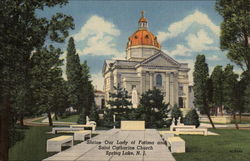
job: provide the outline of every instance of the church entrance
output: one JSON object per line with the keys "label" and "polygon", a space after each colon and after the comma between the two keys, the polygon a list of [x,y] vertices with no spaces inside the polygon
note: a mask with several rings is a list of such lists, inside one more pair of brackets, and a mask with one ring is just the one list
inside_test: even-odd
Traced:
{"label": "church entrance", "polygon": [[183,108],[184,106],[183,97],[179,97],[179,99],[178,104],[180,108]]}

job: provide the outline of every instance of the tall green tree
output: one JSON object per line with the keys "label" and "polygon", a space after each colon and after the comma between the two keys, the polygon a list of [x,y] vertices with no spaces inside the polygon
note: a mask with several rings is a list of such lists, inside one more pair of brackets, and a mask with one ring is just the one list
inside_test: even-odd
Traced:
{"label": "tall green tree", "polygon": [[245,102],[247,98],[245,96],[245,92],[249,83],[250,79],[248,78],[250,78],[248,73],[247,72],[243,72],[240,77],[240,79],[237,84],[237,92],[236,90],[237,94],[238,105],[239,115],[239,119],[240,119],[239,121],[241,122],[241,117],[243,112],[247,112],[246,105],[245,107]]}
{"label": "tall green tree", "polygon": [[29,60],[34,50],[43,46],[45,41],[49,39],[56,42],[63,42],[68,35],[68,31],[67,30],[74,27],[72,18],[61,13],[57,13],[50,18],[38,17],[36,13],[37,10],[42,10],[46,7],[53,7],[57,5],[62,6],[66,4],[68,0],[56,0],[52,1],[42,0],[34,0],[30,1],[26,0],[15,1],[11,0],[1,0],[0,3],[0,52],[0,132],[0,160],[8,160],[8,151],[10,139],[9,130],[15,122],[11,118],[17,113],[10,113],[11,111],[15,110],[12,103],[14,90],[17,88],[15,84],[16,75],[19,71],[24,73],[27,69],[24,71],[17,70],[23,66],[28,67]]}
{"label": "tall green tree", "polygon": [[60,88],[58,87],[62,85],[62,69],[61,71],[62,60],[59,59],[62,52],[60,49],[57,49],[52,46],[49,46],[47,50],[45,47],[41,49],[34,53],[31,59],[32,63],[32,73],[31,71],[32,79],[32,88],[34,96],[35,101],[36,99],[38,109],[36,110],[40,113],[47,113],[49,121],[49,125],[52,126],[53,124],[51,114],[53,112],[57,112],[58,102],[59,102],[58,97],[60,97],[59,92],[61,92]]}
{"label": "tall green tree", "polygon": [[248,0],[217,0],[216,3],[216,9],[223,18],[223,23],[222,21],[220,28],[221,26],[220,46],[222,50],[226,50],[228,51],[227,55],[229,59],[238,65],[244,70],[246,70],[250,75],[250,49],[249,45],[250,35],[250,1]]}
{"label": "tall green tree", "polygon": [[54,90],[52,91],[53,93],[54,98],[52,104],[53,102],[53,108],[52,110],[55,115],[55,119],[57,120],[59,115],[62,116],[63,114],[69,106],[68,95],[67,87],[67,83],[60,75],[55,82],[54,86],[53,87]]}
{"label": "tall green tree", "polygon": [[85,100],[84,99],[84,83],[82,77],[82,67],[80,63],[80,59],[78,54],[76,52],[74,41],[74,40],[71,36],[68,42],[67,54],[66,61],[67,59],[66,68],[66,72],[68,84],[69,100],[71,106],[76,109],[80,115],[80,119],[82,123],[85,123],[86,121],[86,110],[84,107]]}
{"label": "tall green tree", "polygon": [[[218,107],[219,107],[221,111],[221,114],[224,114],[222,113],[223,99],[223,70],[222,66],[218,65],[214,68],[214,69],[210,77],[211,80],[213,85],[213,89],[212,92],[213,90],[212,98],[213,106],[215,106],[216,110],[216,112]],[[217,115],[217,112],[216,113]]]}
{"label": "tall green tree", "polygon": [[94,94],[94,87],[93,87],[91,79],[89,65],[88,67],[87,62],[86,59],[82,65],[81,64],[82,70],[82,78],[84,89],[83,88],[84,100],[84,109],[86,109],[86,115],[90,115],[90,112],[95,105]]}
{"label": "tall green tree", "polygon": [[[106,115],[104,116],[108,117],[113,116],[110,114],[115,114],[116,116],[116,121],[118,122],[122,120],[127,120],[129,116],[128,116],[131,110],[130,108],[132,105],[131,100],[130,102],[131,96],[128,95],[128,91],[126,89],[119,86],[118,87],[114,87],[114,91],[113,93],[109,93],[109,99],[107,102],[107,103],[110,108],[105,110]],[[105,118],[106,121],[109,121],[112,119],[110,118]],[[107,125],[108,122],[106,122]]]}
{"label": "tall green tree", "polygon": [[208,89],[209,82],[208,84],[209,78],[209,71],[207,63],[204,55],[197,55],[195,63],[193,75],[194,89],[194,96],[195,98],[194,103],[196,107],[197,108],[202,112],[204,112],[207,116],[213,128],[215,128],[215,127],[210,115],[210,99],[208,91],[209,87]]}
{"label": "tall green tree", "polygon": [[224,85],[223,83],[224,102],[225,108],[229,114],[230,113],[233,116],[236,128],[239,129],[238,124],[236,118],[236,113],[239,111],[237,95],[238,81],[237,82],[238,76],[238,75],[234,73],[232,64],[231,66],[229,63],[225,68],[224,71]]}
{"label": "tall green tree", "polygon": [[112,108],[116,109],[117,112],[121,110],[123,111],[124,108],[128,108],[132,105],[131,101],[128,100],[131,99],[131,96],[128,95],[128,91],[126,89],[119,86],[118,87],[114,87],[114,91],[113,93],[109,93],[109,99],[108,103],[111,107]]}
{"label": "tall green tree", "polygon": [[149,90],[142,94],[142,98],[141,98],[139,106],[137,110],[139,113],[139,117],[141,120],[145,120],[146,127],[155,127],[153,128],[159,127],[163,127],[163,126],[165,123],[164,119],[168,118],[167,117],[168,112],[169,112],[168,106],[169,105],[164,103],[164,98],[160,90],[155,88],[153,90]]}

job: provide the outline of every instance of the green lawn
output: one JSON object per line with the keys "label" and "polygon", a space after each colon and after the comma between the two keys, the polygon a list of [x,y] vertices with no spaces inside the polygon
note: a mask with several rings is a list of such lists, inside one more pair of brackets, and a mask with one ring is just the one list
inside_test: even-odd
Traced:
{"label": "green lawn", "polygon": [[66,122],[77,122],[77,121],[79,117],[79,115],[71,115],[65,118],[58,118],[58,120],[55,120],[55,118],[53,118],[53,121]]}
{"label": "green lawn", "polygon": [[[34,161],[38,161],[46,158],[57,153],[47,153],[46,150],[46,140],[54,137],[62,135],[63,134],[47,134],[45,133],[51,131],[51,127],[46,126],[42,126],[40,127],[30,127],[26,129],[23,129],[25,133],[25,138],[21,141],[18,142],[11,148],[9,152],[9,156],[11,161],[20,161],[20,160],[24,161],[30,160]],[[80,142],[74,142],[74,144],[78,143]]]}
{"label": "green lawn", "polygon": [[[208,136],[186,135],[180,135],[186,142],[186,153],[179,153],[173,154],[177,161],[250,161],[250,130],[221,129],[217,129],[215,130],[210,130],[220,134],[219,136]],[[46,134],[46,132],[51,131],[51,127],[44,126],[46,127],[30,127],[27,129],[23,129],[25,132],[25,136],[24,140],[17,142],[10,150],[10,160],[42,160],[56,153],[46,153],[46,140],[53,137],[59,136],[59,134],[56,135],[52,134]]]}
{"label": "green lawn", "polygon": [[218,130],[210,130],[220,134],[219,136],[203,136],[185,135],[181,135],[181,137],[185,140],[186,144],[186,153],[174,154],[174,158],[175,157],[177,161],[249,161],[250,159],[250,131],[248,130],[221,129],[216,129]]}

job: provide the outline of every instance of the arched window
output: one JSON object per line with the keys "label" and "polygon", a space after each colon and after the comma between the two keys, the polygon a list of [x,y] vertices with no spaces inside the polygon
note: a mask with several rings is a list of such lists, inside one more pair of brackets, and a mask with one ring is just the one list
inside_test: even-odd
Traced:
{"label": "arched window", "polygon": [[157,74],[156,79],[156,86],[162,86],[162,78],[161,74]]}

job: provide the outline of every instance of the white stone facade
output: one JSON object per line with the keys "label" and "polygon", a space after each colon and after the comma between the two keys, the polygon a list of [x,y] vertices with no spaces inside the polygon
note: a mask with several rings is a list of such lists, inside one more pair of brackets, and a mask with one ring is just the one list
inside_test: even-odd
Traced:
{"label": "white stone facade", "polygon": [[[188,70],[189,72],[188,64],[184,63],[180,63],[176,61],[161,51],[159,52],[141,61],[123,60],[106,60],[103,67],[104,84],[105,100],[109,100],[109,92],[113,92],[114,88],[113,87],[119,85],[127,90],[131,95],[133,87],[135,87],[137,91],[139,96],[146,91],[150,89],[156,88],[161,90],[164,96],[165,103],[170,103],[170,105],[178,104],[184,108],[189,108],[189,91]],[[157,76],[159,81],[161,76],[161,81],[157,83]]]}

